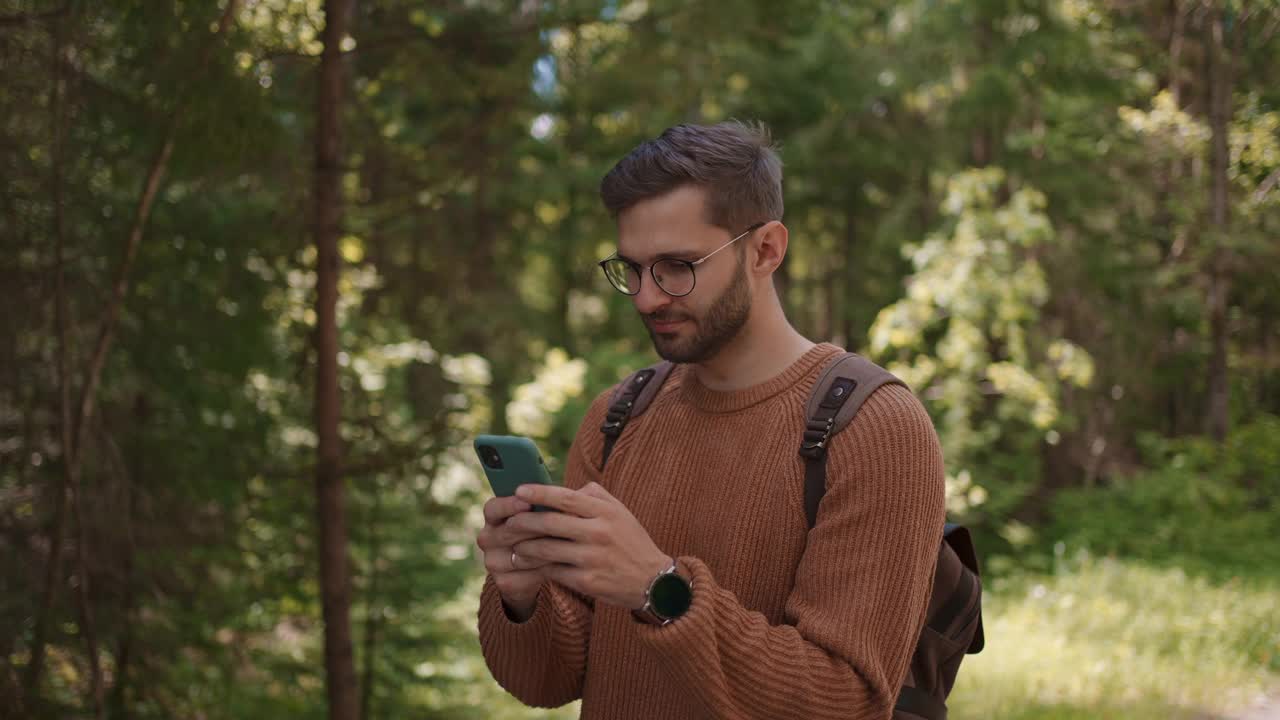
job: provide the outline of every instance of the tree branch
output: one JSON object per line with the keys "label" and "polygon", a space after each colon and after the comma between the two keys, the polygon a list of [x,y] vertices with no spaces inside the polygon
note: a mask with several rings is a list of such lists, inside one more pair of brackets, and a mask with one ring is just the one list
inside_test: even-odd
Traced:
{"label": "tree branch", "polygon": [[[126,245],[124,257],[118,270],[111,295],[98,332],[98,337],[79,404],[79,411],[71,451],[78,454],[95,401],[96,393],[129,283],[129,278],[153,204],[165,174],[174,145],[177,125],[185,106],[187,94],[182,93],[171,114],[162,144],[153,159],[144,184]],[[215,38],[223,34],[231,24],[239,0],[229,0],[215,31]],[[202,75],[210,60],[215,42],[210,40],[199,60],[196,75]]]}
{"label": "tree branch", "polygon": [[1280,183],[1280,168],[1277,168],[1259,184],[1252,196],[1251,200],[1255,203],[1259,203],[1266,195]]}
{"label": "tree branch", "polygon": [[28,13],[0,16],[0,27],[5,27],[20,26],[59,18],[67,14],[72,4],[68,3],[59,8],[41,13]]}

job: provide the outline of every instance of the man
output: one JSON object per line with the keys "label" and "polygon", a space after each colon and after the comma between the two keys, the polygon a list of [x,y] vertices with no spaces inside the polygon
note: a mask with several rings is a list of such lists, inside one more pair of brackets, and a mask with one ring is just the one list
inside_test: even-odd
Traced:
{"label": "man", "polygon": [[[678,364],[644,414],[631,421],[600,472],[608,391],[594,400],[567,457],[564,488],[524,485],[516,497],[490,499],[478,540],[488,572],[479,615],[480,641],[496,681],[527,705],[551,707],[582,698],[582,718],[889,718],[925,617],[944,518],[944,475],[940,448],[928,414],[907,389],[889,384],[873,392],[849,427],[834,437],[829,448],[827,487],[813,530],[808,530],[803,506],[804,462],[797,452],[807,398],[826,362],[841,349],[805,339],[788,323],[771,279],[789,247],[781,190],[781,164],[764,130],[726,122],[712,126],[677,126],[630,152],[602,180],[601,197],[618,224],[618,252],[601,264],[614,288],[631,296],[659,355]],[[551,506],[561,512],[529,512],[533,504]],[[654,596],[661,586],[663,612]]]}

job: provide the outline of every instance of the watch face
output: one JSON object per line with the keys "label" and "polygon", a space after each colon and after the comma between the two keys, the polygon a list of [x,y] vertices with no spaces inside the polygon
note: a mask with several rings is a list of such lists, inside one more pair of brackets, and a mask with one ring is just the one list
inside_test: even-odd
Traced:
{"label": "watch face", "polygon": [[689,609],[692,599],[692,593],[687,580],[679,575],[672,573],[661,576],[654,584],[650,593],[651,606],[656,613],[666,619],[673,619],[681,616]]}

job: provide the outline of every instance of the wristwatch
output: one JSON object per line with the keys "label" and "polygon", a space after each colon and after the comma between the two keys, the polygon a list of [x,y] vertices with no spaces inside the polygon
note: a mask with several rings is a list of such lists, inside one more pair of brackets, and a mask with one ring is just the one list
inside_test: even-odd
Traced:
{"label": "wristwatch", "polygon": [[690,608],[692,601],[692,583],[677,571],[677,563],[673,557],[669,567],[658,574],[646,589],[644,606],[632,613],[637,620],[653,625],[664,626],[684,615]]}

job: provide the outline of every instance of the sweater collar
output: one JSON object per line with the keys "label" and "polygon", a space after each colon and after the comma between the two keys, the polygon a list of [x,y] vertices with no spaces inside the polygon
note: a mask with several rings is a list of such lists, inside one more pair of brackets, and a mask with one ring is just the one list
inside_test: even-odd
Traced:
{"label": "sweater collar", "polygon": [[715,413],[726,413],[739,411],[774,397],[784,391],[794,387],[820,364],[842,350],[828,343],[819,343],[809,350],[779,374],[768,380],[746,388],[730,391],[716,391],[708,388],[701,383],[689,365],[678,366],[681,376],[680,388],[684,400],[700,410]]}

